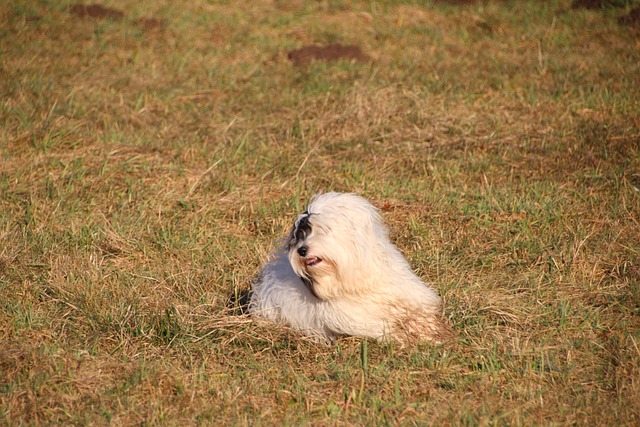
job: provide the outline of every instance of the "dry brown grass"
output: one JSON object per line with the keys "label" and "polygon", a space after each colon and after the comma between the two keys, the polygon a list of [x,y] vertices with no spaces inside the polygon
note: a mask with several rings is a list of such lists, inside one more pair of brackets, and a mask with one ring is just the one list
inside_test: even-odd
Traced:
{"label": "dry brown grass", "polygon": [[[166,3],[109,1],[103,5],[124,12],[119,20],[74,16],[67,3],[20,1],[0,6],[2,59],[0,89],[0,422],[4,424],[319,424],[519,424],[636,425],[640,417],[640,139],[638,33],[616,22],[631,9],[577,10],[567,1],[472,2],[468,5],[392,3],[275,1]],[[395,240],[419,275],[439,289],[457,339],[444,345],[401,348],[348,338],[328,347],[236,314],[228,299],[245,288],[311,194],[320,190],[356,191],[380,207]],[[358,44],[373,63],[321,62],[294,67],[286,53],[306,45]]]}

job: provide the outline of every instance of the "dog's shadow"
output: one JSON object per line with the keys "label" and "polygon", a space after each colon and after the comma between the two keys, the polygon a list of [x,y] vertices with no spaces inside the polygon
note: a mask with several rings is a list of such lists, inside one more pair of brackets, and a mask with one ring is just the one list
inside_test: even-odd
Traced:
{"label": "dog's shadow", "polygon": [[239,289],[235,288],[227,300],[226,307],[231,315],[241,316],[249,314],[249,304],[252,292],[251,289]]}

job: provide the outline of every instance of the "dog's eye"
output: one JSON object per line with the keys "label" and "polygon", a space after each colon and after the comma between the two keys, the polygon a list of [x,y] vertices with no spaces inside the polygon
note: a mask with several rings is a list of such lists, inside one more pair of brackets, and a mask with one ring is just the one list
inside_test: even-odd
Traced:
{"label": "dog's eye", "polygon": [[309,222],[308,217],[302,217],[298,222],[295,232],[295,237],[297,241],[304,240],[311,230],[311,225]]}
{"label": "dog's eye", "polygon": [[311,224],[309,221],[308,216],[304,216],[297,220],[290,234],[288,239],[287,246],[289,249],[295,245],[299,242],[307,238],[310,233],[312,229]]}

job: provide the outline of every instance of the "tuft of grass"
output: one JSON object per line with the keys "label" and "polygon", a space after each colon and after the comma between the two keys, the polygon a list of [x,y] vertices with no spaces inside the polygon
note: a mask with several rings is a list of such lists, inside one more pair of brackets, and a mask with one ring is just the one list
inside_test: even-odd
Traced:
{"label": "tuft of grass", "polygon": [[[201,2],[184,3],[107,1],[103,6],[124,12],[122,19],[83,18],[68,12],[72,2],[20,0],[0,5],[0,353],[0,421],[4,424],[385,424],[636,425],[640,416],[640,113],[638,34],[617,21],[630,8],[577,9],[570,1],[392,2]],[[329,347],[239,313],[243,294],[310,195],[327,190],[359,192],[380,208],[393,238],[419,275],[438,289],[445,303],[445,314],[458,336],[450,343],[402,348],[348,337]],[[297,67],[286,58],[288,52],[308,44],[359,45],[373,63],[317,62]]]}

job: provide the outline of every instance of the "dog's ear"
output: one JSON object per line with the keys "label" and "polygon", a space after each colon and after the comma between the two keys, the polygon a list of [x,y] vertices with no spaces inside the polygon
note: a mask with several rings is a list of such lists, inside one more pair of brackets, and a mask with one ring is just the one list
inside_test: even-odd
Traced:
{"label": "dog's ear", "polygon": [[284,243],[283,249],[287,251],[288,251],[295,245],[296,241],[295,234],[296,228],[295,223]]}

